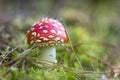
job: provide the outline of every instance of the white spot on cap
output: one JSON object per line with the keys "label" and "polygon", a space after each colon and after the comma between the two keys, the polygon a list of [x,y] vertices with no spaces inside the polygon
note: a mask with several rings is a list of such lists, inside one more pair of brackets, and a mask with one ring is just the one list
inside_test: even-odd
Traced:
{"label": "white spot on cap", "polygon": [[48,41],[50,39],[46,38],[43,38],[43,41]]}
{"label": "white spot on cap", "polygon": [[43,24],[41,23],[37,24],[40,26]]}
{"label": "white spot on cap", "polygon": [[42,29],[43,27],[44,26],[40,26],[39,29]]}
{"label": "white spot on cap", "polygon": [[40,37],[42,39],[45,37]]}
{"label": "white spot on cap", "polygon": [[36,36],[36,32],[32,32],[32,35],[35,36]]}
{"label": "white spot on cap", "polygon": [[55,37],[52,35],[47,36],[50,38],[51,38]]}
{"label": "white spot on cap", "polygon": [[60,35],[63,33],[60,31],[58,31],[57,34]]}
{"label": "white spot on cap", "polygon": [[38,32],[37,37],[40,37],[40,34]]}
{"label": "white spot on cap", "polygon": [[53,20],[51,19],[47,20],[50,22],[53,22]]}
{"label": "white spot on cap", "polygon": [[31,28],[32,31],[36,29],[35,28]]}
{"label": "white spot on cap", "polygon": [[44,18],[40,21],[48,23],[48,18]]}
{"label": "white spot on cap", "polygon": [[55,34],[57,32],[54,30],[50,30],[50,32]]}
{"label": "white spot on cap", "polygon": [[33,35],[31,38],[32,39],[34,39]]}
{"label": "white spot on cap", "polygon": [[58,27],[58,25],[57,24],[53,24],[54,27]]}
{"label": "white spot on cap", "polygon": [[47,24],[48,22],[48,18],[45,18],[45,20],[44,20]]}
{"label": "white spot on cap", "polygon": [[60,37],[56,37],[55,40],[55,41],[59,41],[60,39]]}
{"label": "white spot on cap", "polygon": [[61,39],[61,42],[64,42],[64,39]]}
{"label": "white spot on cap", "polygon": [[36,42],[41,42],[41,40],[36,40]]}
{"label": "white spot on cap", "polygon": [[43,30],[43,33],[47,33],[48,31],[47,30]]}
{"label": "white spot on cap", "polygon": [[63,25],[59,22],[57,23],[61,26]]}

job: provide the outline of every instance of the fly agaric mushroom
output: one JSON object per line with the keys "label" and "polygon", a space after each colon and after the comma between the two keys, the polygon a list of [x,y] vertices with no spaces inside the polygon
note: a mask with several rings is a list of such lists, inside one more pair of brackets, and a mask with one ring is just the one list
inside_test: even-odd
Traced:
{"label": "fly agaric mushroom", "polygon": [[51,62],[55,62],[55,63],[57,62],[56,57],[56,50],[55,46],[57,45],[64,44],[68,42],[68,36],[63,24],[58,21],[58,20],[50,18],[44,18],[40,20],[36,23],[34,24],[33,24],[31,29],[29,30],[28,31],[27,41],[29,45],[33,45],[34,43],[34,42],[38,44],[40,47],[41,54],[40,55],[40,59],[43,60],[49,61]]}

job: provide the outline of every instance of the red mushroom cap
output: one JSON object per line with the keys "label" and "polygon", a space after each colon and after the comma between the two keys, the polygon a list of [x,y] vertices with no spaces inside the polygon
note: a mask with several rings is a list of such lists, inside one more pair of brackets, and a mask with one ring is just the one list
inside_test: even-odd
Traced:
{"label": "red mushroom cap", "polygon": [[38,43],[43,46],[52,45],[64,43],[67,43],[68,41],[68,36],[66,31],[63,25],[64,24],[61,24],[58,20],[50,18],[44,18],[40,20],[38,20],[40,21],[32,25],[32,27],[28,32],[27,41],[29,45],[30,43],[30,45],[34,43],[34,42]]}

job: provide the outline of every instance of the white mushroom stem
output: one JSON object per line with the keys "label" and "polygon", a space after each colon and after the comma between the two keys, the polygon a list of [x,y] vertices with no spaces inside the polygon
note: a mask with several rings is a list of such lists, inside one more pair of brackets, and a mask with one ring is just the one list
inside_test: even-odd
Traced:
{"label": "white mushroom stem", "polygon": [[40,58],[42,60],[48,61],[51,62],[55,62],[56,63],[57,62],[56,57],[56,48],[53,46],[48,46],[50,47],[46,47],[40,48],[40,53],[41,51],[39,59]]}

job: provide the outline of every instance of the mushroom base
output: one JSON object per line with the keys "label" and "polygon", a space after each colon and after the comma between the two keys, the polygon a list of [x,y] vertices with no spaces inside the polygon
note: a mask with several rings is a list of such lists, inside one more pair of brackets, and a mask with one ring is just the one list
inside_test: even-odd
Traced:
{"label": "mushroom base", "polygon": [[46,60],[45,61],[57,63],[56,56],[56,48],[53,46],[49,46],[51,47],[46,47],[40,48],[40,54],[39,58],[42,60]]}

